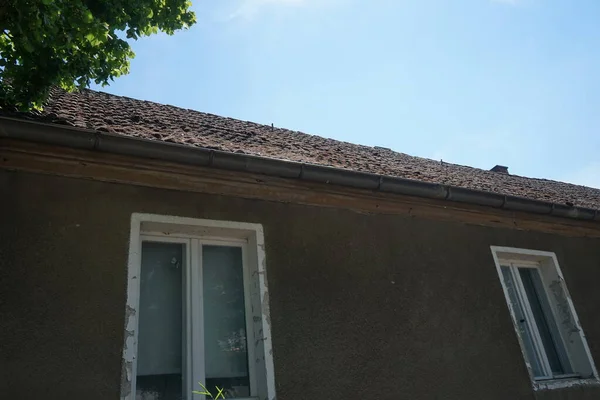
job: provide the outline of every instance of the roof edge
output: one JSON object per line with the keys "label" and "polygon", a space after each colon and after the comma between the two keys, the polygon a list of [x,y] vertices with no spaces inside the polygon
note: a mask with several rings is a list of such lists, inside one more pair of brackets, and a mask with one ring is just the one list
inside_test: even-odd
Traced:
{"label": "roof edge", "polygon": [[94,130],[56,124],[36,122],[0,116],[0,138],[7,138],[117,154],[147,158],[221,169],[259,174],[362,189],[490,207],[500,209],[579,220],[600,222],[600,210],[554,203],[514,196],[476,190],[397,177],[349,170],[325,166],[222,151],[112,134]]}

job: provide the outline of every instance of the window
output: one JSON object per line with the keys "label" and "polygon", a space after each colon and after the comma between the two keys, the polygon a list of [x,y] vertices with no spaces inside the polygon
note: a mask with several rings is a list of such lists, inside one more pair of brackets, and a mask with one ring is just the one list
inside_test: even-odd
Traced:
{"label": "window", "polygon": [[572,385],[574,380],[586,383],[597,383],[597,374],[581,327],[577,317],[554,253],[498,247],[492,246],[492,251],[525,360],[536,388],[546,388],[561,387],[565,384]]}
{"label": "window", "polygon": [[261,225],[134,214],[130,247],[128,306],[128,327],[124,352],[124,364],[127,370],[121,398],[131,400],[202,400],[209,397],[198,393],[206,390],[216,397],[220,392],[228,399],[245,399],[272,398],[274,394],[273,370],[268,318],[266,282],[264,262],[262,230]]}

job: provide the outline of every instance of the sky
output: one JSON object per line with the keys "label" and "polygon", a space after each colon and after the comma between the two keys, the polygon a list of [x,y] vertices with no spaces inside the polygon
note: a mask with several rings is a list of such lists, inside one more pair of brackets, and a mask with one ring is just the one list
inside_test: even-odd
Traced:
{"label": "sky", "polygon": [[171,36],[160,34],[130,43],[137,56],[131,63],[131,72],[101,91],[262,123],[363,145],[380,146],[411,155],[487,169],[498,164],[508,166],[511,174],[564,181],[600,188],[600,0],[216,0],[194,1],[198,22],[190,29]]}

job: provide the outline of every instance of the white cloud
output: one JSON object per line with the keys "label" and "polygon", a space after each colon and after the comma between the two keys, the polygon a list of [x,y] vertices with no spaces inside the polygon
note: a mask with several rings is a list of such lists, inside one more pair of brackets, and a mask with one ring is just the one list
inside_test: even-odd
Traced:
{"label": "white cloud", "polygon": [[561,180],[571,183],[581,185],[597,188],[600,188],[600,162],[596,161],[589,164],[564,176]]}

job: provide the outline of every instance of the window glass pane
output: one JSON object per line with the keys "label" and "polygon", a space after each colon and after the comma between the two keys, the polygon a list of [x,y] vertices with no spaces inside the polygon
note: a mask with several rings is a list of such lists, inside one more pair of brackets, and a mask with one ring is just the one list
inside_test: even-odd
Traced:
{"label": "window glass pane", "polygon": [[142,251],[138,337],[138,351],[136,387],[136,400],[183,400],[182,389],[182,282],[185,265],[183,244],[143,242]]}
{"label": "window glass pane", "polygon": [[542,377],[545,375],[541,366],[541,363],[534,346],[531,332],[526,319],[523,306],[517,294],[517,291],[514,280],[509,267],[503,265],[501,268],[505,285],[507,289],[512,307],[515,314],[516,321],[525,350],[526,357],[535,377]]}
{"label": "window glass pane", "polygon": [[241,247],[215,246],[204,245],[202,250],[205,354],[206,386],[211,393],[218,393],[216,386],[223,388],[227,398],[242,397],[250,397],[247,348],[242,251]]}
{"label": "window glass pane", "polygon": [[519,272],[538,329],[547,358],[553,374],[563,374],[571,372],[568,366],[568,362],[565,351],[562,344],[553,314],[550,308],[546,294],[538,270],[531,268],[519,268]]}

